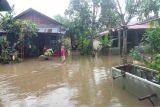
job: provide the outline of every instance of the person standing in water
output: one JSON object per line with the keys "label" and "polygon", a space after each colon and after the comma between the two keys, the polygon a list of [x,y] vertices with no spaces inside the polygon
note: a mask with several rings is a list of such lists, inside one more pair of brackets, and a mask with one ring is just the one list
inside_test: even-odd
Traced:
{"label": "person standing in water", "polygon": [[65,50],[63,44],[61,47],[61,63],[63,64],[65,61]]}

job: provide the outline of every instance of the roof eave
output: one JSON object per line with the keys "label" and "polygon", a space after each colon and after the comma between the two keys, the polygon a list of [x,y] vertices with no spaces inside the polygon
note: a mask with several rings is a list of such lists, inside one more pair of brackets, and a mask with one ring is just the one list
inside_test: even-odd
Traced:
{"label": "roof eave", "polygon": [[51,18],[45,15],[38,11],[31,8],[30,8],[25,11],[14,17],[16,19],[20,18],[22,16],[27,13],[31,11],[38,13],[40,15],[45,17],[54,23],[59,24],[57,25],[62,25],[62,24]]}

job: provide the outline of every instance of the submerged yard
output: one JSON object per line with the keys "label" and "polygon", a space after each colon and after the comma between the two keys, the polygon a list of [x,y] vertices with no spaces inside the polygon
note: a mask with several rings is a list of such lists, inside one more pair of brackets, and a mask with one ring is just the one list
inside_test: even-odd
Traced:
{"label": "submerged yard", "polygon": [[120,63],[120,59],[119,56],[102,56],[94,58],[90,57],[75,56],[67,58],[66,64],[62,65],[59,58],[55,58],[49,61],[42,61],[38,59],[26,59],[24,62],[16,64],[0,65],[0,107],[59,107],[73,107],[77,106],[84,107],[112,107],[119,106],[117,107],[132,106],[151,106],[150,102],[146,100],[141,102],[135,97],[123,89],[120,88],[113,84],[111,74],[111,66],[115,65]]}

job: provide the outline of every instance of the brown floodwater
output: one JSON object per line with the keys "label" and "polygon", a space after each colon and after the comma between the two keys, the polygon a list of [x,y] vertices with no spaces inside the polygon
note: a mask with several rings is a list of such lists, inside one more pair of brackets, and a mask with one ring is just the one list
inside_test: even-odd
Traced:
{"label": "brown floodwater", "polygon": [[49,61],[43,61],[38,59],[27,59],[21,63],[4,65],[0,65],[0,107],[116,107],[124,107],[133,106],[137,107],[148,106],[152,106],[148,101],[141,101],[143,102],[138,101],[138,98],[132,95],[125,90],[121,88],[116,86],[112,81],[111,72],[111,66],[115,65],[120,63],[120,58],[117,56],[99,56],[95,58],[92,57],[78,56],[67,57],[66,64],[60,64],[60,58],[54,58]]}

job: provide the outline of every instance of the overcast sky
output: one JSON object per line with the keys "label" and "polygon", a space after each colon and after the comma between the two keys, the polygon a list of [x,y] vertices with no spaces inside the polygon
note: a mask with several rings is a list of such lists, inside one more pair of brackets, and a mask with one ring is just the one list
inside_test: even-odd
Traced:
{"label": "overcast sky", "polygon": [[24,11],[29,8],[32,8],[48,16],[53,18],[53,16],[60,14],[60,15],[64,15],[64,12],[66,8],[67,10],[69,3],[70,0],[6,0],[9,2],[10,6],[15,5],[15,10],[16,14],[18,14]]}

